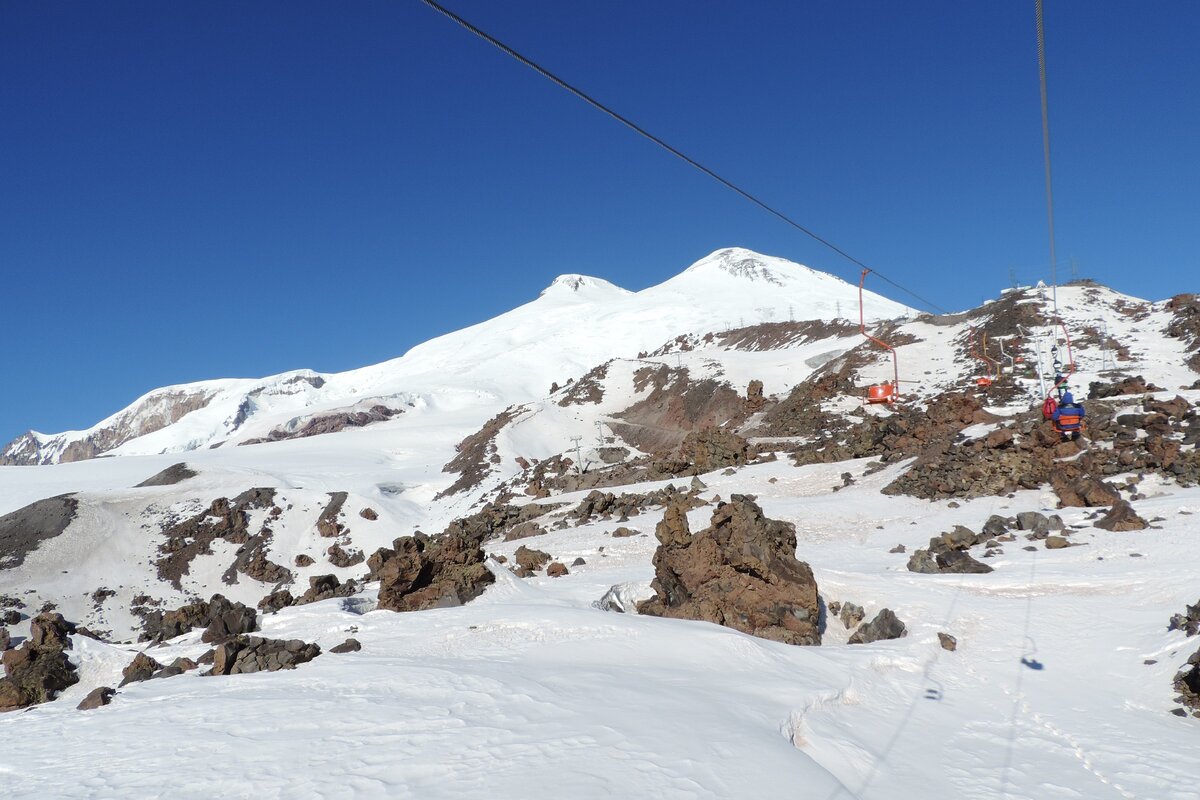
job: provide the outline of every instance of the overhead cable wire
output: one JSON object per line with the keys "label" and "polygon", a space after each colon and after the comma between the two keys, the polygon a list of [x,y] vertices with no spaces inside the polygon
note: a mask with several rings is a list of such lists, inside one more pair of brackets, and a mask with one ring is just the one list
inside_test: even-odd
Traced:
{"label": "overhead cable wire", "polygon": [[744,198],[858,266],[869,271],[881,280],[913,298],[929,308],[943,314],[951,313],[872,268],[831,242],[679,150],[639,125],[548,70],[501,41],[440,4],[434,0],[421,0],[425,5],[438,12],[580,99],[609,116]]}
{"label": "overhead cable wire", "polygon": [[1052,277],[1052,298],[1055,314],[1057,314],[1057,284],[1056,269],[1057,265],[1054,220],[1054,209],[1052,185],[1050,136],[1048,106],[1048,92],[1046,72],[1045,44],[1043,10],[1043,0],[1035,0],[1035,6],[1041,106],[1042,128],[1048,220],[1050,262]]}

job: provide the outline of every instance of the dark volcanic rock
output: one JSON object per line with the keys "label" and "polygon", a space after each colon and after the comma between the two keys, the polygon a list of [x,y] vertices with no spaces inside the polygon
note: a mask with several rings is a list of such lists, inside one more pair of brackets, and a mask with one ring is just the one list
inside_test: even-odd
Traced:
{"label": "dark volcanic rock", "polygon": [[1200,600],[1196,604],[1186,606],[1184,614],[1176,614],[1171,617],[1167,630],[1180,630],[1184,631],[1186,636],[1193,636],[1200,633]]}
{"label": "dark volcanic rock", "polygon": [[226,636],[252,632],[256,625],[256,612],[243,604],[233,602],[219,594],[214,594],[210,600],[191,603],[174,610],[164,612],[156,610],[142,613],[143,625],[142,641],[161,641],[177,637],[197,628],[206,628],[204,641],[210,642]]}
{"label": "dark volcanic rock", "polygon": [[514,552],[514,560],[518,567],[529,573],[537,572],[543,568],[551,560],[551,555],[543,551],[531,549],[522,545]]}
{"label": "dark volcanic rock", "polygon": [[112,698],[116,693],[114,689],[102,686],[95,689],[86,696],[77,706],[77,710],[92,710],[109,704]]}
{"label": "dark volcanic rock", "polygon": [[940,646],[944,649],[952,652],[956,650],[957,646],[957,639],[952,635],[939,631],[938,636]]}
{"label": "dark volcanic rock", "polygon": [[151,678],[155,672],[163,668],[161,664],[141,651],[122,672],[122,679],[118,688],[133,682],[145,681]]}
{"label": "dark volcanic rock", "polygon": [[1191,709],[1194,714],[1200,715],[1200,650],[1198,650],[1189,657],[1185,666],[1174,677],[1174,689],[1180,694],[1179,698],[1185,707]]}
{"label": "dark volcanic rock", "polygon": [[849,638],[848,643],[852,644],[871,643],[877,641],[901,638],[908,634],[905,626],[890,609],[884,607],[873,620],[863,625]]}
{"label": "dark volcanic rock", "polygon": [[733,495],[729,503],[720,503],[712,515],[710,527],[693,535],[689,531],[684,506],[669,505],[655,532],[660,544],[654,557],[656,576],[652,584],[657,595],[637,605],[639,613],[666,617],[701,620],[728,626],[746,633],[791,644],[820,644],[817,586],[810,567],[795,558],[796,540],[792,524],[766,518],[757,504],[747,496]]}
{"label": "dark volcanic rock", "polygon": [[7,675],[0,682],[0,712],[12,710],[53,700],[59,692],[78,682],[78,676],[64,651],[70,648],[69,634],[74,630],[74,626],[57,613],[43,612],[32,620],[30,637],[20,648],[7,650],[0,656]]}
{"label": "dark volcanic rock", "polygon": [[37,501],[0,517],[0,569],[7,569],[21,565],[28,554],[42,542],[58,536],[64,532],[76,515],[79,502],[71,495],[67,494]]}
{"label": "dark volcanic rock", "polygon": [[[268,488],[252,488],[232,499],[218,498],[204,511],[169,527],[163,533],[166,539],[159,547],[159,556],[156,563],[159,578],[169,582],[177,589],[182,589],[181,578],[188,573],[192,561],[199,555],[212,553],[211,543],[219,538],[236,545],[248,545],[252,537],[249,529],[249,510],[272,508],[275,490]],[[261,551],[269,539],[269,532],[264,530],[255,535],[255,541],[250,547],[239,550],[238,557],[225,576],[226,582],[235,582],[229,572],[245,571],[255,559],[254,554]]]}
{"label": "dark volcanic rock", "polygon": [[1113,504],[1111,509],[1106,513],[1104,517],[1094,523],[1095,527],[1115,532],[1141,530],[1148,528],[1148,523],[1138,515],[1128,501],[1119,498]]}
{"label": "dark volcanic rock", "polygon": [[434,539],[423,535],[396,539],[392,548],[380,548],[368,561],[372,577],[380,580],[379,608],[396,611],[413,611],[431,608],[461,605],[477,597],[496,579],[484,564],[485,554],[478,541],[463,535],[445,534]]}
{"label": "dark volcanic rock", "polygon": [[191,469],[185,463],[180,462],[165,469],[138,484],[135,488],[175,485],[198,475],[196,471]]}
{"label": "dark volcanic rock", "polygon": [[317,657],[322,651],[316,643],[307,643],[301,640],[281,640],[241,635],[217,645],[214,649],[213,665],[209,675],[227,675],[292,669]]}
{"label": "dark volcanic rock", "polygon": [[342,534],[346,531],[345,527],[338,522],[338,517],[348,496],[347,492],[339,491],[329,493],[330,501],[322,511],[317,522],[317,529],[320,536],[327,538],[335,538]]}
{"label": "dark volcanic rock", "polygon": [[706,428],[687,433],[679,449],[679,456],[693,465],[697,473],[705,473],[729,467],[743,465],[754,456],[752,449],[745,439],[734,433],[722,429]]}
{"label": "dark volcanic rock", "polygon": [[1120,500],[1120,495],[1114,486],[1095,477],[1086,477],[1073,481],[1059,481],[1052,477],[1051,484],[1060,500],[1060,504],[1064,507],[1092,507],[1109,506]]}
{"label": "dark volcanic rock", "polygon": [[953,551],[936,555],[936,561],[940,572],[945,573],[970,574],[980,574],[993,572],[993,568],[976,560],[964,551]]}
{"label": "dark volcanic rock", "polygon": [[331,648],[329,652],[337,654],[360,651],[362,647],[361,643],[356,638],[348,638],[342,643]]}

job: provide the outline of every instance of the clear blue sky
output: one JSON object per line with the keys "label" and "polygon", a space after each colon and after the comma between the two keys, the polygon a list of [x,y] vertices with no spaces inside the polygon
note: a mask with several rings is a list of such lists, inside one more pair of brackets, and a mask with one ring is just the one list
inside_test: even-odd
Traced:
{"label": "clear blue sky", "polygon": [[[581,271],[636,290],[663,280],[713,249],[738,244],[856,279],[852,266],[631,133],[417,2],[0,2],[0,260],[5,312],[0,441],[32,428],[48,432],[88,426],[156,386],[214,377],[259,376],[302,367],[334,372],[398,356],[414,344],[527,302],[557,274]],[[445,0],[447,5],[887,274],[947,308],[972,306],[1008,284],[1010,267],[1024,283],[1048,273],[1033,2],[714,2],[710,0]],[[1200,47],[1200,2],[1046,1],[1059,255],[1078,258],[1080,274],[1153,300],[1200,288]]]}

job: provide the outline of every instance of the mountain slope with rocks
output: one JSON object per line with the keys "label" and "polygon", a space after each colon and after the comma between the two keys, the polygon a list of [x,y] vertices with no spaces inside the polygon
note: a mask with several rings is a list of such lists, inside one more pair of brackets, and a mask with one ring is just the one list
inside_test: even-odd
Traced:
{"label": "mountain slope with rocks", "polygon": [[[800,785],[821,797],[1189,797],[1200,774],[1196,625],[1200,483],[1200,377],[1192,296],[1152,303],[1089,284],[1019,289],[953,316],[918,315],[881,297],[868,296],[869,331],[897,346],[900,403],[866,405],[866,386],[892,378],[891,357],[857,330],[857,287],[781,260],[728,248],[659,285],[633,294],[594,277],[562,276],[530,305],[419,346],[392,362],[331,376],[303,371],[256,381],[216,381],[159,390],[87,431],[17,440],[0,469],[0,647],[10,668],[0,687],[0,736],[21,744],[0,754],[0,769],[11,797],[151,795],[168,770],[191,797],[218,792],[234,774],[245,793],[436,797],[564,792],[569,796],[793,797]],[[1062,442],[1039,410],[1055,356],[1088,410],[1084,439]],[[105,743],[136,728],[150,745],[116,754]]]}

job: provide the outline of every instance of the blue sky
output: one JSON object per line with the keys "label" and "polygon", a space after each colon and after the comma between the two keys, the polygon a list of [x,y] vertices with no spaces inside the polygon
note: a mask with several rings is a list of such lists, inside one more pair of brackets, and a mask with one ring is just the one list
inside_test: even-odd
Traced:
{"label": "blue sky", "polygon": [[[856,279],[855,268],[412,0],[380,2],[0,2],[0,263],[6,313],[0,441],[32,428],[48,432],[88,426],[156,386],[215,377],[258,376],[304,367],[333,372],[396,357],[420,341],[486,318],[533,298],[556,274],[580,271],[635,290],[664,280],[715,248],[738,244]],[[447,5],[911,289],[950,309],[972,306],[1017,279],[1032,282],[1048,273],[1034,15],[1030,2],[801,2],[445,0]],[[1079,274],[1152,300],[1200,288],[1200,102],[1200,3],[1046,2],[1059,256],[1077,259]]]}

